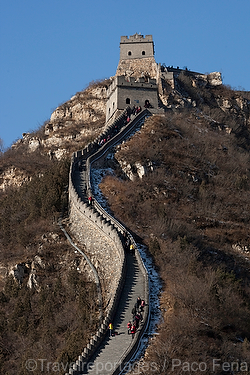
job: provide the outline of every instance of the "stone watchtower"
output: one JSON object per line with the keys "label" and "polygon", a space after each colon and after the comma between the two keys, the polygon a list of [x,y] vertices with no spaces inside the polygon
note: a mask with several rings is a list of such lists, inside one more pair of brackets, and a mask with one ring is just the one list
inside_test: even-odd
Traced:
{"label": "stone watchtower", "polygon": [[154,57],[154,45],[152,37],[152,35],[146,35],[145,38],[141,35],[136,33],[137,34],[135,34],[129,38],[126,36],[122,36],[120,40],[120,61],[123,60],[130,59],[143,58]]}
{"label": "stone watchtower", "polygon": [[128,38],[127,36],[122,36],[120,40],[120,59],[116,73],[116,76],[124,75],[128,76],[132,76],[137,78],[147,76],[151,78],[156,78],[157,72],[157,65],[154,58],[154,45],[152,35],[146,35],[145,37],[136,33]]}
{"label": "stone watchtower", "polygon": [[123,110],[128,106],[140,106],[143,108],[147,99],[149,101],[153,108],[158,109],[158,92],[157,79],[159,70],[154,58],[154,45],[152,35],[148,35],[144,36],[136,33],[128,38],[127,36],[122,36],[120,40],[120,58],[115,77],[107,91],[106,121],[108,121],[116,116],[117,111]]}

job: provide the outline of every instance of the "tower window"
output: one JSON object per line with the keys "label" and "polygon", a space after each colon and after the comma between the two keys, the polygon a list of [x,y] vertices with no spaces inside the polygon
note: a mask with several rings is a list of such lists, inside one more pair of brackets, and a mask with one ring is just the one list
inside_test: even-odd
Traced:
{"label": "tower window", "polygon": [[130,51],[128,51],[128,55],[131,56],[132,54],[132,52]]}
{"label": "tower window", "polygon": [[126,100],[126,104],[130,104],[130,98],[127,98]]}
{"label": "tower window", "polygon": [[142,55],[145,55],[145,51],[142,51]]}

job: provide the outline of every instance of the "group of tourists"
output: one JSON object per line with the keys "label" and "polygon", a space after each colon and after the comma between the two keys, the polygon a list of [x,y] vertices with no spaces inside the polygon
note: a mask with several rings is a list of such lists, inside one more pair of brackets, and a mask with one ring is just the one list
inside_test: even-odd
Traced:
{"label": "group of tourists", "polygon": [[108,135],[107,138],[102,138],[99,143],[99,146],[101,146],[106,143],[106,142],[110,140],[111,136],[112,135]]}
{"label": "group of tourists", "polygon": [[125,125],[130,122],[131,118],[131,115],[137,115],[142,110],[141,106],[135,106],[135,104],[132,108],[128,107],[125,114],[125,118],[124,125]]}
{"label": "group of tourists", "polygon": [[140,111],[141,112],[142,109],[141,106],[136,106],[134,105],[131,110],[131,112],[133,115],[137,115]]}
{"label": "group of tourists", "polygon": [[[136,115],[142,111],[142,107],[133,105],[133,107],[132,108],[128,107],[124,115],[123,125],[124,125],[128,124],[131,120],[131,115]],[[119,130],[117,124],[112,131],[107,137],[108,138],[102,138],[98,144],[99,148],[100,147],[112,138],[112,136],[116,135]],[[148,108],[152,107],[148,99],[147,101],[146,99],[144,108]]]}
{"label": "group of tourists", "polygon": [[[131,334],[133,339],[136,332],[139,327],[140,323],[143,319],[142,313],[143,313],[145,305],[145,301],[139,297],[138,297],[136,302],[132,310],[132,319],[127,324],[128,334]],[[114,332],[113,324],[114,323],[110,322],[109,327],[109,336],[115,336],[117,333]]]}
{"label": "group of tourists", "polygon": [[[110,131],[108,135],[101,138],[98,144],[99,147],[103,146],[106,142],[107,142],[118,133],[123,126],[127,123],[128,117],[130,117],[131,113],[132,113],[130,108],[128,108],[128,109],[123,116],[121,123],[116,124]],[[128,115],[129,109],[130,111],[130,115]]]}
{"label": "group of tourists", "polygon": [[133,339],[136,332],[139,327],[140,322],[143,320],[142,312],[144,311],[145,303],[146,302],[139,297],[138,297],[136,302],[132,310],[132,323],[130,320],[127,324],[128,334],[132,334],[132,339]]}

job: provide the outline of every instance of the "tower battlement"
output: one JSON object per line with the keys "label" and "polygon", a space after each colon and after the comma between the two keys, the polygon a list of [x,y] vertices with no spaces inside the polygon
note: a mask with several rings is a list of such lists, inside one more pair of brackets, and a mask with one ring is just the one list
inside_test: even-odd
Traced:
{"label": "tower battlement", "polygon": [[139,43],[137,42],[144,43],[153,42],[153,40],[152,35],[146,35],[145,37],[142,35],[137,33],[129,37],[127,36],[121,36],[120,41],[121,45],[123,43]]}
{"label": "tower battlement", "polygon": [[[157,90],[157,86],[156,79],[146,79],[143,77],[139,78],[122,76],[116,76],[113,81],[107,90],[107,97],[109,97],[113,91],[117,89],[117,87],[120,87],[128,89],[142,89]],[[132,104],[130,103],[125,103],[128,104]]]}

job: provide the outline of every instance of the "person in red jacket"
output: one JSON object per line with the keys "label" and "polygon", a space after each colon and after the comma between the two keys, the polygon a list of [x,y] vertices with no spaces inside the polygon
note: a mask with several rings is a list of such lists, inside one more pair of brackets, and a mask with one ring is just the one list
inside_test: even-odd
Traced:
{"label": "person in red jacket", "polygon": [[143,300],[141,300],[141,304],[140,309],[142,311],[144,311],[145,303],[145,301]]}
{"label": "person in red jacket", "polygon": [[130,334],[132,326],[131,322],[129,321],[127,324],[128,334]]}
{"label": "person in red jacket", "polygon": [[136,332],[136,326],[133,324],[131,328],[132,339],[133,339]]}

